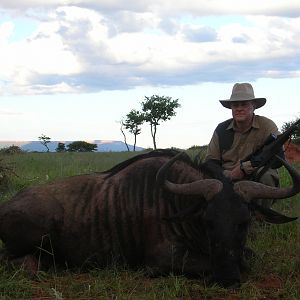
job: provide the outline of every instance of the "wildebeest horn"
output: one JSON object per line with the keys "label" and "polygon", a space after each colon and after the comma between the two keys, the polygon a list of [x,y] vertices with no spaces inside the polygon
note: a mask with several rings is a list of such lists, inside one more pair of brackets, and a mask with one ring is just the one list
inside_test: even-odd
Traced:
{"label": "wildebeest horn", "polygon": [[174,162],[185,155],[186,155],[183,151],[175,156],[161,167],[158,172],[156,177],[156,181],[158,185],[163,186],[172,193],[186,195],[196,195],[203,196],[206,200],[210,200],[213,196],[222,190],[223,186],[222,182],[216,179],[201,179],[190,183],[186,183],[180,184],[173,183],[167,180],[166,177],[167,172]]}
{"label": "wildebeest horn", "polygon": [[243,197],[245,201],[249,202],[254,199],[281,199],[290,197],[296,194],[300,191],[300,173],[286,161],[280,157],[276,155],[276,158],[280,160],[284,166],[288,171],[292,179],[293,183],[292,187],[282,188],[273,187],[265,185],[261,183],[250,181],[240,181],[234,184],[234,188],[235,192],[239,194]]}

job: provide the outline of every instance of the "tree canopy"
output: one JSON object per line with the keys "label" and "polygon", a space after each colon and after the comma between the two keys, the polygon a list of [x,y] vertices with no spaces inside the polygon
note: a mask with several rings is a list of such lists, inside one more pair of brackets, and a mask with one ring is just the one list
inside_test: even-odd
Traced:
{"label": "tree canopy", "polygon": [[141,125],[145,122],[149,123],[150,125],[154,149],[157,149],[156,144],[156,139],[157,127],[163,122],[169,120],[176,115],[176,108],[182,106],[178,103],[178,99],[172,99],[171,97],[165,96],[152,95],[151,97],[145,96],[145,100],[141,104],[142,108],[141,111],[133,109],[126,115],[125,119],[121,121],[121,127],[120,129],[124,137],[124,140],[129,152],[129,148],[126,140],[126,136],[124,132],[123,127],[127,130],[134,135],[134,151],[136,145],[137,135],[139,135],[141,131]]}
{"label": "tree canopy", "polygon": [[139,135],[141,131],[140,125],[141,126],[144,122],[144,116],[141,112],[134,109],[132,109],[126,116],[125,120],[123,122],[124,127],[131,133],[134,135],[134,152],[136,147],[137,135]]}
{"label": "tree canopy", "polygon": [[56,149],[56,152],[65,152],[66,150],[65,143],[59,142]]}
{"label": "tree canopy", "polygon": [[67,151],[72,152],[92,152],[97,150],[97,144],[94,144],[83,141],[75,141],[67,145]]}
{"label": "tree canopy", "polygon": [[[298,126],[294,132],[291,137],[291,140],[296,144],[300,145],[300,125],[298,125]],[[297,119],[293,121],[285,122],[282,127],[281,130],[283,132],[289,129],[294,123],[300,119],[300,117],[298,118]]]}
{"label": "tree canopy", "polygon": [[39,140],[42,145],[44,145],[47,150],[48,153],[50,151],[48,145],[46,144],[50,143],[51,138],[43,134],[39,137],[38,138]]}
{"label": "tree canopy", "polygon": [[178,102],[178,99],[173,99],[167,96],[162,96],[154,95],[150,97],[145,97],[145,101],[141,103],[142,107],[143,114],[144,120],[150,124],[151,132],[153,143],[154,149],[156,149],[156,139],[157,127],[160,123],[171,119],[176,113],[175,109],[181,106]]}

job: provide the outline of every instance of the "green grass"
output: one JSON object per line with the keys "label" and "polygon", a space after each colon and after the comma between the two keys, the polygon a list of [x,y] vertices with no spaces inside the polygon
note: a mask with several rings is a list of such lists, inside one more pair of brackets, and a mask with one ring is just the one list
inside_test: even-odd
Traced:
{"label": "green grass", "polygon": [[[255,251],[258,256],[252,263],[252,268],[240,289],[236,290],[225,290],[215,286],[207,288],[202,280],[193,280],[179,276],[170,275],[165,277],[153,278],[147,276],[144,270],[134,271],[116,267],[102,270],[94,269],[87,273],[72,272],[68,271],[61,272],[40,272],[38,279],[32,280],[27,277],[22,270],[8,270],[4,265],[0,266],[0,299],[139,299],[263,299],[300,299],[300,220],[282,225],[262,225],[257,226],[255,237],[249,238],[248,243]],[[137,153],[31,153],[2,156],[3,162],[13,167],[17,176],[13,177],[10,184],[5,192],[0,192],[1,201],[7,200],[20,189],[28,186],[52,181],[56,179],[68,176],[105,170]],[[278,201],[273,208],[289,216],[300,216],[300,194],[289,199]],[[280,172],[282,186],[291,184],[286,171],[283,168]],[[299,165],[295,166],[300,169]]]}
{"label": "green grass", "polygon": [[56,179],[63,178],[69,176],[107,170],[111,167],[120,162],[137,154],[133,152],[122,152],[118,153],[114,152],[100,153],[73,153],[67,152],[65,153],[30,153],[10,155],[2,155],[0,158],[2,158],[4,163],[12,168],[16,175],[12,177],[12,182],[5,196],[9,197],[21,189],[31,185],[40,184],[52,181]]}

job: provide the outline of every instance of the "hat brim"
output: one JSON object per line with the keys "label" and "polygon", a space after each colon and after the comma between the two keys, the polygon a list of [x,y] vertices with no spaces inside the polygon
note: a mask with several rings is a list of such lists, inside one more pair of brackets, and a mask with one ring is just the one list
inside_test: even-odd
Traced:
{"label": "hat brim", "polygon": [[224,100],[219,100],[222,105],[226,108],[231,109],[231,103],[239,101],[239,102],[244,101],[254,101],[257,109],[265,105],[266,101],[266,98],[253,98],[255,99],[239,100],[234,100],[230,99]]}

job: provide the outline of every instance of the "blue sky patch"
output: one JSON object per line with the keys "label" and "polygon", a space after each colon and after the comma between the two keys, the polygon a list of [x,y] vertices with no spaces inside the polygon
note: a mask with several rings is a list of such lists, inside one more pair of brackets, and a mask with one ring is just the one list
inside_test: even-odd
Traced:
{"label": "blue sky patch", "polygon": [[2,15],[0,15],[0,24],[7,22],[11,22],[15,25],[14,30],[12,34],[9,39],[10,42],[14,42],[19,41],[25,39],[31,35],[37,27],[38,26],[38,22],[34,20],[26,18],[15,18],[5,17]]}

